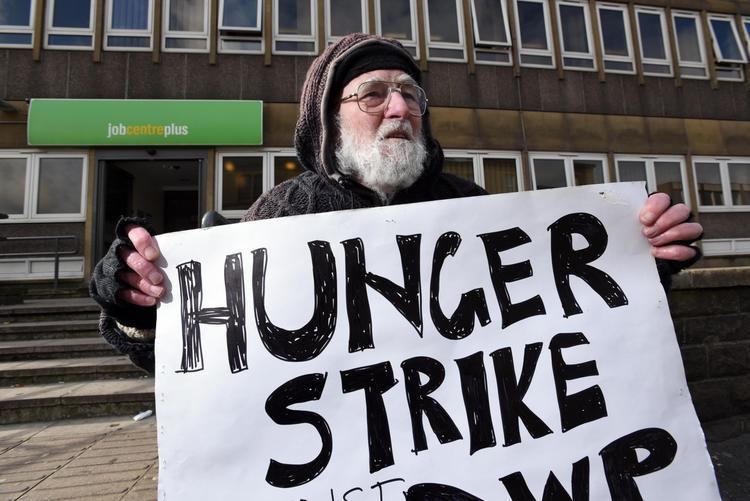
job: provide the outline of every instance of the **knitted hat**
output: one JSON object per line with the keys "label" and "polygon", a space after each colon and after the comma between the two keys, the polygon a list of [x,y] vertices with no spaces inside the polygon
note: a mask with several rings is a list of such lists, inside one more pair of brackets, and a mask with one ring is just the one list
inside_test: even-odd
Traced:
{"label": "knitted hat", "polygon": [[[364,73],[379,69],[399,69],[410,75],[417,82],[421,82],[421,71],[410,54],[398,41],[374,35],[355,33],[341,39],[327,48],[310,66],[303,87],[300,102],[300,111],[295,131],[295,146],[299,160],[306,169],[333,177],[338,175],[335,157],[335,151],[338,132],[335,119],[340,102],[341,92],[348,82]],[[431,135],[428,112],[422,118],[422,127],[428,152],[428,163],[437,156],[442,157],[440,148]]]}

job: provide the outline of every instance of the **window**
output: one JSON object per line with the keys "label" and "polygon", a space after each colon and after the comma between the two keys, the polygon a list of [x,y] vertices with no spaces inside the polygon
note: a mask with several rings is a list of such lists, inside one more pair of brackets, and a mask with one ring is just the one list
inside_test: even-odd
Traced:
{"label": "window", "polygon": [[748,55],[750,55],[750,18],[744,17],[746,18],[743,18],[742,22],[745,32],[746,48],[748,52]]}
{"label": "window", "polygon": [[700,18],[698,13],[690,12],[675,12],[673,15],[673,22],[676,40],[679,63],[680,75],[685,78],[707,78],[708,74],[706,64],[706,57],[704,51],[704,44],[700,22]]}
{"label": "window", "polygon": [[559,21],[563,67],[568,69],[585,70],[592,70],[596,69],[590,34],[590,24],[587,4],[583,3],[564,1],[558,1],[557,5]]}
{"label": "window", "polygon": [[219,14],[219,32],[218,51],[225,53],[241,53],[245,52],[262,53],[264,49],[262,34],[262,0],[221,0]]}
{"label": "window", "polygon": [[464,47],[462,10],[459,0],[424,0],[428,59],[448,61],[466,61],[466,56]]}
{"label": "window", "polygon": [[112,50],[152,50],[152,22],[153,0],[111,0],[107,5],[107,27],[105,35],[105,48]]}
{"label": "window", "polygon": [[368,21],[367,18],[367,6],[365,0],[325,0],[326,24],[326,38],[328,43],[332,43],[339,38],[354,32],[367,32]]}
{"label": "window", "polygon": [[600,36],[603,54],[603,63],[605,71],[621,73],[635,73],[632,51],[631,33],[627,7],[623,5],[597,4],[597,9],[600,27]]}
{"label": "window", "polygon": [[665,15],[663,10],[643,7],[635,7],[642,62],[643,74],[657,76],[672,76],[672,69],[671,56],[667,42],[667,27],[665,23]]}
{"label": "window", "polygon": [[512,152],[474,152],[446,151],[443,171],[470,180],[483,187],[491,194],[515,192],[522,190],[522,180],[520,154]]}
{"label": "window", "polygon": [[415,0],[375,0],[376,14],[376,23],[377,33],[385,37],[399,40],[412,55],[416,59],[420,58],[417,47],[416,10]]}
{"label": "window", "polygon": [[86,156],[81,154],[9,154],[5,153],[0,156],[0,169],[3,173],[3,182],[0,186],[0,212],[8,214],[10,222],[29,221],[47,222],[52,221],[81,221],[85,219]]}
{"label": "window", "polygon": [[47,13],[46,48],[83,49],[89,49],[93,47],[93,36],[94,2],[90,0],[49,0]]}
{"label": "window", "polygon": [[707,212],[719,207],[721,211],[734,210],[750,211],[750,158],[717,159],[713,158],[697,157],[693,160],[700,210]]}
{"label": "window", "polygon": [[633,181],[645,181],[648,192],[663,192],[668,194],[674,203],[685,203],[689,205],[685,182],[686,176],[684,162],[681,157],[621,156],[615,158],[617,174],[617,180],[622,182]]}
{"label": "window", "polygon": [[716,71],[718,79],[739,81],[743,80],[742,64],[747,62],[747,58],[740,41],[740,37],[732,17],[714,14],[709,14],[708,19],[716,62]]}
{"label": "window", "polygon": [[216,170],[217,210],[226,217],[239,220],[261,194],[274,186],[301,173],[303,169],[297,160],[294,150],[286,150],[247,152],[219,152],[217,163],[222,168]]}
{"label": "window", "polygon": [[475,47],[475,59],[478,63],[511,64],[509,28],[505,8],[505,2],[501,0],[472,0],[471,4]]}
{"label": "window", "polygon": [[208,0],[165,0],[163,48],[164,51],[196,52],[208,52]]}
{"label": "window", "polygon": [[278,54],[309,54],[313,55],[317,53],[316,26],[316,0],[274,0],[274,42],[273,53]]}
{"label": "window", "polygon": [[0,47],[32,47],[32,42],[33,22],[36,5],[36,0],[0,0]]}
{"label": "window", "polygon": [[602,155],[544,154],[540,153],[529,155],[532,167],[533,189],[544,189],[604,183],[608,181],[606,169],[606,157]]}
{"label": "window", "polygon": [[554,67],[555,63],[551,43],[551,34],[547,2],[543,0],[516,0],[516,21],[519,38],[518,48],[520,64],[524,66],[537,67]]}

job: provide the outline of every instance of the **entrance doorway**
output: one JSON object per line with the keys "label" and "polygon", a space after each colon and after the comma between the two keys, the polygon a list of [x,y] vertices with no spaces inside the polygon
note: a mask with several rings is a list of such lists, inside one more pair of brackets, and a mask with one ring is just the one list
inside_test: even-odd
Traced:
{"label": "entrance doorway", "polygon": [[148,218],[158,234],[198,228],[205,198],[201,192],[204,175],[203,171],[204,159],[198,158],[150,158],[146,159],[120,158],[98,160],[99,192],[97,204],[97,217],[96,260],[100,259],[106,252],[114,238],[115,225],[122,215]]}

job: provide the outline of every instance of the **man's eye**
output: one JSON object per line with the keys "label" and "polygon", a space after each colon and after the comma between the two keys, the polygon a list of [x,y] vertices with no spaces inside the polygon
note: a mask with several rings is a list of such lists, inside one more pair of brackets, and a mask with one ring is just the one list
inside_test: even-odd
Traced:
{"label": "man's eye", "polygon": [[385,91],[374,89],[370,89],[365,91],[360,95],[360,99],[372,100],[384,99],[385,95]]}

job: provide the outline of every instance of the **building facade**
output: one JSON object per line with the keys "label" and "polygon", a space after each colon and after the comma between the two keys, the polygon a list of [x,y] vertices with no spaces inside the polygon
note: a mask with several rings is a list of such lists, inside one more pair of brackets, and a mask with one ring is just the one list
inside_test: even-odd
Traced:
{"label": "building facade", "polygon": [[[210,209],[236,219],[263,191],[301,171],[292,146],[300,89],[310,62],[328,43],[349,32],[363,31],[400,39],[421,65],[435,134],[446,151],[446,170],[474,180],[492,193],[618,181],[644,180],[650,191],[664,191],[689,205],[705,228],[703,266],[750,265],[750,92],[748,56],[750,49],[750,1],[649,0],[644,2],[565,0],[0,0],[0,215],[0,281],[48,279],[54,275],[54,252],[57,245],[60,278],[84,281],[111,241],[114,224],[121,213],[151,216],[159,232],[197,227],[201,214]],[[246,125],[260,130],[257,141],[232,139],[243,124],[218,115],[207,137],[180,137],[180,127],[199,127],[214,100],[239,110],[249,102],[259,102],[258,113],[246,112]],[[100,119],[109,113],[100,141],[87,133],[87,118]],[[41,111],[59,105],[57,115]],[[176,124],[173,112],[185,120]]]}

